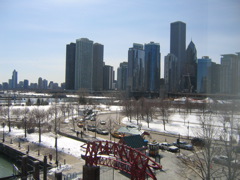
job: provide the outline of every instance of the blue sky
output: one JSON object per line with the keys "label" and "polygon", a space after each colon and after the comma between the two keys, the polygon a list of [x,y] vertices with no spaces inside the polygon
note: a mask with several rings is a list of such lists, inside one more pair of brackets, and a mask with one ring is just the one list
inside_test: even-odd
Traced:
{"label": "blue sky", "polygon": [[18,77],[19,81],[28,79],[32,82],[36,82],[39,77],[52,81],[60,83],[65,81],[65,67],[66,45],[77,40],[76,39],[84,37],[104,45],[104,60],[107,65],[113,65],[116,72],[120,62],[127,61],[128,48],[134,43],[148,43],[152,41],[160,44],[162,72],[161,75],[163,78],[163,67],[164,57],[169,53],[170,45],[170,22],[182,21],[187,24],[186,44],[188,45],[191,40],[195,43],[198,53],[198,58],[204,56],[208,56],[215,62],[220,63],[221,54],[231,54],[240,51],[240,1],[236,0],[170,0],[166,1],[162,0],[123,0],[119,1],[111,0],[0,0],[0,82],[6,82],[10,79],[14,69],[18,70]]}

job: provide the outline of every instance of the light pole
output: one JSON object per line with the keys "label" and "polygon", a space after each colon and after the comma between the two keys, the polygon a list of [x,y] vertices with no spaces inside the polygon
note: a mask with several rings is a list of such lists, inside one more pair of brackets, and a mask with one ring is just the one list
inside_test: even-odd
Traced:
{"label": "light pole", "polygon": [[55,142],[56,156],[56,164],[58,168],[58,153],[57,142],[58,138],[57,140],[58,137],[56,133],[55,138]]}
{"label": "light pole", "polygon": [[2,123],[3,131],[3,139],[2,139],[4,143],[5,141],[5,133],[4,135],[5,122]]}

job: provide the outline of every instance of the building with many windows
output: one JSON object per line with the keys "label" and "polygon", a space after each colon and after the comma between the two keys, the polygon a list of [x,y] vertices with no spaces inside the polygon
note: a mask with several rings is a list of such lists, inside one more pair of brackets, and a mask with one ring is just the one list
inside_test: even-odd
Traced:
{"label": "building with many windows", "polygon": [[205,56],[201,58],[203,59],[198,59],[197,66],[197,93],[211,93],[211,67],[212,63],[211,58],[210,60],[208,56]]}
{"label": "building with many windows", "polygon": [[145,78],[146,74],[145,73],[146,69],[145,64],[145,52],[143,49],[143,45],[141,44],[134,43],[132,48],[129,48],[128,53],[128,91],[133,92],[143,92],[146,90],[145,83]]}
{"label": "building with many windows", "polygon": [[94,43],[93,46],[93,81],[92,79],[93,87],[93,91],[102,91],[103,89],[103,63],[104,51],[104,47],[103,45],[98,43]]}
{"label": "building with many windows", "polygon": [[221,60],[220,81],[220,92],[226,94],[240,94],[240,53],[236,53],[238,54],[226,54],[222,55]]}
{"label": "building with many windows", "polygon": [[68,90],[74,90],[75,76],[75,58],[76,48],[76,44],[74,43],[69,43],[71,44],[67,44],[66,49],[66,65],[65,80],[65,84],[66,84],[65,88]]}
{"label": "building with many windows", "polygon": [[103,90],[112,90],[113,88],[114,74],[113,67],[108,65],[104,65],[103,70]]}
{"label": "building with many windows", "polygon": [[145,80],[146,90],[149,92],[159,92],[160,84],[160,56],[161,58],[160,49],[160,45],[157,43],[151,42],[147,44],[145,44],[145,49],[144,47],[145,53],[145,78],[146,76]]}
{"label": "building with many windows", "polygon": [[93,41],[90,40],[86,38],[76,39],[76,48],[75,67],[75,90],[84,89],[91,91],[92,91],[92,85],[93,65]]}
{"label": "building with many windows", "polygon": [[[176,56],[177,58],[177,74],[178,72],[177,78],[177,82],[180,82],[182,81],[183,75],[183,70],[185,62],[186,41],[186,25],[184,22],[178,21],[170,24],[170,53]],[[183,87],[180,87],[181,82],[179,85],[179,91],[183,91]]]}
{"label": "building with many windows", "polygon": [[164,64],[164,73],[165,87],[167,92],[176,93],[177,93],[178,89],[177,74],[177,57],[174,55],[169,53],[166,57],[165,55]]}
{"label": "building with many windows", "polygon": [[127,90],[127,83],[128,67],[128,63],[126,62],[122,62],[117,70],[117,89],[121,91]]}

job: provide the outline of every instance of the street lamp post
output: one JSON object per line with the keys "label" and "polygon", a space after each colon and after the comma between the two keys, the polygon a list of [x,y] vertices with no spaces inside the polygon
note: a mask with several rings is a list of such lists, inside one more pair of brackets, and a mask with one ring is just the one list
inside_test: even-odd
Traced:
{"label": "street lamp post", "polygon": [[2,139],[4,143],[5,141],[5,133],[4,135],[5,122],[2,123],[3,131],[3,139]]}
{"label": "street lamp post", "polygon": [[57,145],[58,147],[57,143],[57,139],[58,141],[57,137],[58,139],[57,135],[56,133],[55,138],[55,142],[56,156],[56,164],[58,168],[58,150]]}

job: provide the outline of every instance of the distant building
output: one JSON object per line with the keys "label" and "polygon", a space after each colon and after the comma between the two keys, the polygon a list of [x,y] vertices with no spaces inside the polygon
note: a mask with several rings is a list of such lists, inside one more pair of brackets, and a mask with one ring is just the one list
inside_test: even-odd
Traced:
{"label": "distant building", "polygon": [[38,80],[38,89],[43,89],[43,81],[41,77],[39,77]]}
{"label": "distant building", "polygon": [[71,43],[66,46],[66,68],[65,77],[66,89],[69,90],[74,90],[75,76],[75,57],[76,49],[76,45],[75,43]]}
{"label": "distant building", "polygon": [[160,86],[160,60],[161,62],[160,45],[157,43],[151,42],[147,44],[145,44],[145,65],[146,73],[145,71],[146,76],[145,80],[146,90],[150,92],[159,92]]}
{"label": "distant building", "polygon": [[18,84],[18,74],[16,70],[14,70],[12,76],[12,89],[16,89]]}
{"label": "distant building", "polygon": [[128,67],[128,63],[126,62],[122,62],[117,70],[117,89],[121,91],[127,90],[127,83]]}
{"label": "distant building", "polygon": [[[170,38],[170,53],[176,56],[177,58],[177,70],[178,76],[177,74],[178,79],[177,82],[179,82],[182,80],[183,76],[183,72],[185,61],[186,40],[186,24],[180,21],[175,22],[171,23]],[[181,87],[179,85],[179,91],[182,91]]]}
{"label": "distant building", "polygon": [[103,45],[98,43],[94,43],[93,46],[93,74],[92,79],[93,77],[92,83],[93,91],[102,91],[103,89],[103,61],[104,51],[104,47]]}
{"label": "distant building", "polygon": [[48,89],[48,82],[45,78],[43,81],[43,89]]}
{"label": "distant building", "polygon": [[220,83],[220,91],[221,93],[230,94],[240,94],[240,53],[236,53],[238,54],[228,54],[222,55],[221,62]]}
{"label": "distant building", "polygon": [[132,48],[129,48],[128,53],[128,83],[127,81],[128,90],[131,92],[143,92],[146,90],[145,83],[146,74],[145,71],[146,70],[145,65],[145,52],[143,49],[143,45],[141,44],[134,43]]}
{"label": "distant building", "polygon": [[91,91],[92,91],[92,85],[93,65],[93,41],[90,40],[86,38],[76,39],[76,50],[75,69],[75,90],[84,89]]}
{"label": "distant building", "polygon": [[200,93],[211,93],[211,67],[212,63],[211,58],[210,60],[208,56],[205,56],[201,58],[203,59],[198,59],[197,70],[197,92]]}
{"label": "distant building", "polygon": [[112,90],[113,88],[114,74],[113,67],[108,65],[104,65],[103,70],[103,90]]}
{"label": "distant building", "polygon": [[25,79],[24,82],[23,88],[25,89],[25,90],[29,88],[29,81]]}
{"label": "distant building", "polygon": [[176,93],[178,91],[178,87],[177,66],[177,58],[176,56],[172,54],[167,54],[169,55],[165,56],[164,65],[164,77],[166,90],[167,92]]}
{"label": "distant building", "polygon": [[220,77],[221,65],[219,64],[215,64],[217,63],[212,62],[211,69],[211,93],[216,94],[216,93],[220,93]]}

